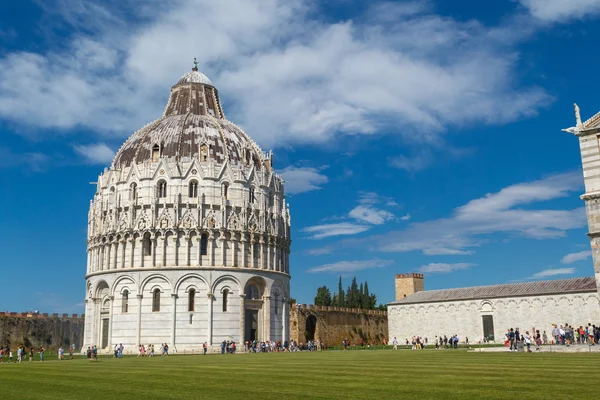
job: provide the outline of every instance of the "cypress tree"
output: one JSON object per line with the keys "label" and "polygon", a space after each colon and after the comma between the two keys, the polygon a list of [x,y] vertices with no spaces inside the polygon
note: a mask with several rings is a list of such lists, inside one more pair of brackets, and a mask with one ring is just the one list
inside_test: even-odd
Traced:
{"label": "cypress tree", "polygon": [[363,283],[361,282],[359,290],[358,306],[360,308],[364,308],[363,305],[364,296],[364,292]]}
{"label": "cypress tree", "polygon": [[338,307],[345,307],[345,300],[344,291],[342,285],[342,278],[341,275],[339,279],[338,292]]}
{"label": "cypress tree", "polygon": [[370,298],[368,286],[368,282],[365,281],[364,286],[364,290],[362,298],[362,305],[363,309],[371,309],[370,302]]}

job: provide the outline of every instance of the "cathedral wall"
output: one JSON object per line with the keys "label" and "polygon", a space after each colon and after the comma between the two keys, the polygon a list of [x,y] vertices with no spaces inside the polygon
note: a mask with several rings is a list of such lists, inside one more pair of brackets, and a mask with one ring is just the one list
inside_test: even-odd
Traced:
{"label": "cathedral wall", "polygon": [[467,337],[472,344],[482,339],[484,335],[483,315],[492,315],[494,334],[496,342],[503,342],[505,334],[509,328],[520,328],[520,332],[532,331],[534,327],[542,332],[546,331],[551,337],[552,324],[580,326],[600,322],[600,300],[598,293],[589,293],[565,294],[530,297],[522,297],[459,301],[398,305],[388,304],[389,342],[395,337],[402,343],[408,338],[409,342],[413,336],[420,336],[432,342],[435,336],[446,336],[458,335],[461,342]]}

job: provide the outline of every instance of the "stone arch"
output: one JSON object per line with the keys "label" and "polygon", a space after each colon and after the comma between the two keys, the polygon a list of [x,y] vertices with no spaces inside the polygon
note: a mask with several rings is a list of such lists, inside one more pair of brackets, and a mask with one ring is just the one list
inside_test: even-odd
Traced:
{"label": "stone arch", "polygon": [[[118,286],[124,281],[129,280],[132,284],[135,291],[136,293],[138,290],[138,286],[135,281],[131,276],[127,275],[123,275],[123,276],[118,277],[113,284],[111,290],[111,295],[113,296],[118,293],[116,291]],[[131,288],[129,288],[130,293],[132,293]],[[122,292],[122,288],[121,290],[118,292]]]}
{"label": "stone arch", "polygon": [[[185,283],[186,281],[196,279],[200,281],[205,285],[204,289],[208,291],[209,285],[205,278],[198,274],[187,274],[179,279],[175,284],[174,288],[174,292],[177,293]],[[196,285],[194,285],[194,286],[198,292],[199,291],[203,289]],[[191,286],[187,285],[186,288],[185,292],[189,292],[188,291]]]}
{"label": "stone arch", "polygon": [[231,275],[223,275],[215,280],[211,288],[211,292],[215,293],[219,293],[218,287],[222,286],[223,282],[232,281],[233,281],[235,285],[236,285],[238,290],[242,287],[239,281],[235,276]]}
{"label": "stone arch", "polygon": [[258,300],[265,296],[270,296],[270,289],[266,282],[264,278],[259,276],[253,276],[247,280],[244,286],[244,295],[249,288],[250,285],[255,285],[258,290]]}
{"label": "stone arch", "polygon": [[109,286],[105,280],[101,280],[96,283],[95,290],[95,296],[98,298],[102,298],[103,296],[107,296],[109,293]]}
{"label": "stone arch", "polygon": [[156,279],[158,280],[162,280],[166,283],[170,290],[171,289],[173,288],[172,283],[165,275],[159,274],[152,274],[144,279],[141,284],[140,287],[140,292],[143,292],[147,291],[147,285]]}
{"label": "stone arch", "polygon": [[280,293],[282,296],[282,298],[288,298],[288,294],[286,288],[286,287],[283,282],[279,279],[275,279],[271,285],[270,292],[272,292],[275,290],[274,289],[278,288],[280,289]]}
{"label": "stone arch", "polygon": [[492,301],[488,299],[481,301],[481,302],[479,306],[479,310],[482,312],[492,312],[494,311],[494,307]]}

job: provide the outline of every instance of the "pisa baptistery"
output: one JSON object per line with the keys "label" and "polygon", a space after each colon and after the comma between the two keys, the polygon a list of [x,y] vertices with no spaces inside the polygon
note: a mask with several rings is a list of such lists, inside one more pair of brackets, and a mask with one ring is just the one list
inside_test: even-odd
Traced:
{"label": "pisa baptistery", "polygon": [[290,294],[289,254],[290,250],[290,214],[284,195],[283,179],[273,170],[273,153],[266,153],[240,128],[226,119],[216,87],[196,66],[173,85],[163,116],[132,134],[118,151],[111,165],[98,177],[97,189],[89,208],[88,225],[84,349],[93,344],[104,350],[121,343],[131,351],[142,345],[167,343],[171,351],[180,352],[200,349],[205,341],[209,346],[217,346],[223,341],[242,343],[247,340],[287,340],[289,333],[288,299]]}

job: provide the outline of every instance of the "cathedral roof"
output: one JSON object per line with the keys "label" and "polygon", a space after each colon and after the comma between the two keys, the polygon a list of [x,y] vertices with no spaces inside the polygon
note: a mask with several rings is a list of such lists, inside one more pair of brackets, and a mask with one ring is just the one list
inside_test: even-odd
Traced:
{"label": "cathedral roof", "polygon": [[267,155],[238,126],[226,120],[217,91],[210,80],[195,67],[192,70],[181,77],[173,87],[162,118],[147,125],[129,137],[116,154],[110,169],[119,169],[153,160],[152,149],[157,145],[160,149],[160,158],[174,158],[179,161],[191,161],[191,159],[200,157],[200,147],[206,146],[209,158],[219,163],[229,162],[233,164],[244,162],[260,168]]}
{"label": "cathedral roof", "polygon": [[486,299],[561,294],[576,293],[597,292],[597,287],[595,277],[585,277],[579,278],[530,282],[471,287],[437,290],[427,290],[418,292],[399,300],[394,301],[389,305],[398,305],[467,300]]}

